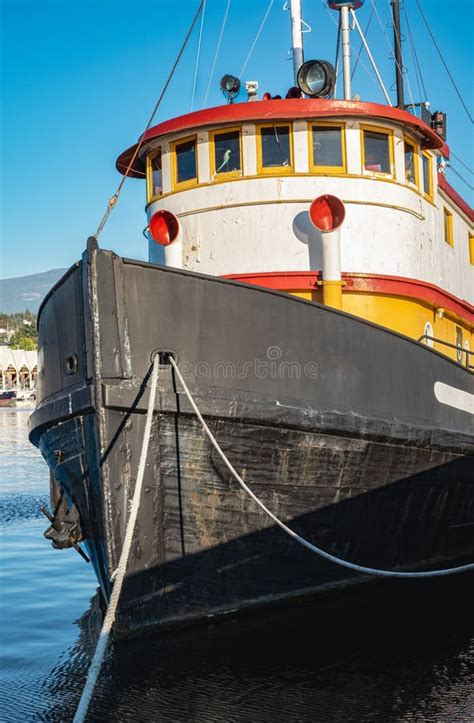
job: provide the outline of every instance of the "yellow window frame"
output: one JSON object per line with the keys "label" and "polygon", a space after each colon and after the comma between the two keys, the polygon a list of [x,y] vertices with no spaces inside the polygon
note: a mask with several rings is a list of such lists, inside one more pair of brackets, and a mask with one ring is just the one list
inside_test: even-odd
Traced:
{"label": "yellow window frame", "polygon": [[469,260],[471,265],[474,265],[474,233],[468,232],[468,240]]}
{"label": "yellow window frame", "polygon": [[[235,178],[241,178],[244,174],[244,164],[242,138],[242,129],[239,125],[238,127],[220,128],[209,132],[209,144],[210,160],[211,182],[218,182],[224,180]],[[240,162],[241,167],[239,171],[233,171],[216,174],[215,155],[215,137],[224,134],[230,133],[232,132],[238,132],[239,136]]]}
{"label": "yellow window frame", "polygon": [[445,207],[443,207],[443,220],[444,240],[450,247],[454,247],[453,221],[453,215],[451,211]]}
{"label": "yellow window frame", "polygon": [[[361,146],[362,174],[365,176],[372,177],[395,178],[394,147],[394,143],[393,130],[378,126],[366,125],[360,125],[360,142]],[[389,153],[390,173],[380,171],[372,171],[365,169],[365,152],[364,133],[367,131],[385,135],[388,139]]]}
{"label": "yellow window frame", "polygon": [[[258,175],[267,175],[272,176],[289,175],[294,172],[293,130],[293,124],[290,122],[281,121],[281,122],[276,121],[271,123],[258,124],[256,127],[257,137],[257,171]],[[281,166],[263,167],[263,161],[262,136],[261,133],[262,129],[275,127],[276,126],[284,126],[289,128],[289,140],[290,162],[289,166]]]}
{"label": "yellow window frame", "polygon": [[[333,174],[337,175],[347,173],[346,131],[346,123],[320,121],[308,123],[308,142],[309,164],[310,171],[316,174],[328,175]],[[322,128],[331,127],[340,129],[341,133],[341,144],[342,166],[325,166],[315,164],[313,160],[313,129],[318,128]]]}
{"label": "yellow window frame", "polygon": [[[152,162],[157,155],[161,155],[161,160],[163,156],[162,151],[162,147],[160,146],[155,149],[147,156],[146,167],[147,196],[147,201],[150,203],[159,198],[163,195],[163,189],[161,194],[157,194],[153,195],[153,191]],[[163,174],[163,167],[162,172]]]}
{"label": "yellow window frame", "polygon": [[[423,192],[423,196],[428,200],[432,202],[434,197],[433,192],[433,158],[426,151],[422,151],[422,158],[425,158],[428,162],[428,193],[424,189],[424,182],[425,180],[423,176],[423,186],[422,190]],[[423,167],[423,175],[424,173],[424,165]]]}
{"label": "yellow window frame", "polygon": [[414,181],[408,181],[406,177],[406,169],[404,163],[405,182],[410,186],[414,186],[420,191],[420,183],[419,160],[419,147],[416,142],[407,136],[403,136],[404,146],[404,159],[405,157],[405,144],[411,147],[413,153]]}
{"label": "yellow window frame", "polygon": [[[172,191],[183,190],[197,186],[199,183],[199,170],[197,134],[184,137],[175,140],[170,143],[171,162],[172,172]],[[178,178],[177,155],[176,151],[177,147],[193,140],[195,144],[196,162],[196,176],[193,178],[182,182],[178,182]]]}

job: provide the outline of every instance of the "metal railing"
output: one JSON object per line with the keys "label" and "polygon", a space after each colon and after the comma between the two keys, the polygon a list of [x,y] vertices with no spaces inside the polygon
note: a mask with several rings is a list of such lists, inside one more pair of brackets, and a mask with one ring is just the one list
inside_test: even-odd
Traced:
{"label": "metal railing", "polygon": [[[420,343],[426,340],[457,350],[457,361],[464,364],[468,369],[474,369],[474,363],[471,363],[471,359],[472,357],[474,362],[474,351],[472,351],[456,344],[451,343],[439,338],[430,335],[424,334],[416,340]],[[465,363],[462,361],[465,354]]]}

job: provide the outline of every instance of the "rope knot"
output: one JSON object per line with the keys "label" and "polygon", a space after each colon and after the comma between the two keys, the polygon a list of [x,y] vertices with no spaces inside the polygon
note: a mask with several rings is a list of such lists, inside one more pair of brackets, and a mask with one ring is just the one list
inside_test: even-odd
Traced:
{"label": "rope knot", "polygon": [[108,208],[110,212],[114,207],[116,204],[118,200],[118,193],[116,193],[109,199],[108,204]]}

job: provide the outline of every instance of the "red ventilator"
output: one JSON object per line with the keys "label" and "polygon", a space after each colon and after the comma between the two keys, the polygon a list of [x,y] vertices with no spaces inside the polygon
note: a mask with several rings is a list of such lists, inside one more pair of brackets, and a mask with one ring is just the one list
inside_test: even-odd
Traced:
{"label": "red ventilator", "polygon": [[328,232],[333,231],[339,228],[343,222],[345,217],[345,208],[343,202],[335,196],[326,194],[318,197],[312,202],[309,210],[309,214],[311,222],[320,232]]}
{"label": "red ventilator", "polygon": [[165,210],[161,210],[154,213],[149,222],[149,230],[151,235],[156,242],[161,245],[166,246],[172,243],[177,237],[179,233],[179,222],[177,218],[172,212]]}

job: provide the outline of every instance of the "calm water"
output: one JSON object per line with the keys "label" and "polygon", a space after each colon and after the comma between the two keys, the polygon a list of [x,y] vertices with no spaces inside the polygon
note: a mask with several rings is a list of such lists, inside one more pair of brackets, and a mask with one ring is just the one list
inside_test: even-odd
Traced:
{"label": "calm water", "polygon": [[[116,644],[110,654],[90,711],[90,720],[148,721],[474,721],[474,654],[473,575],[430,582],[384,584],[367,591],[269,614],[171,636],[157,635]],[[0,409],[0,526],[1,530],[0,591],[0,721],[71,721],[81,690],[99,626],[98,608],[90,603],[97,587],[92,571],[73,550],[54,551],[41,535],[48,522],[39,517],[38,508],[48,497],[48,474],[44,463],[28,442],[26,434],[27,411]]]}

